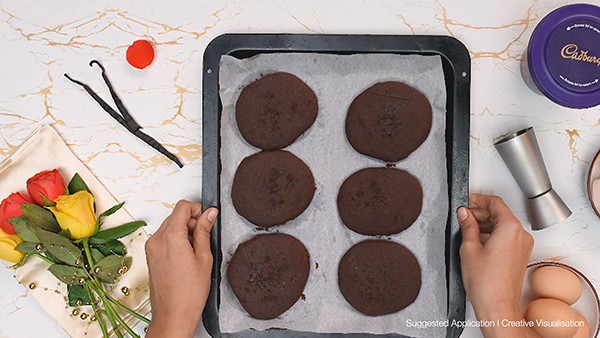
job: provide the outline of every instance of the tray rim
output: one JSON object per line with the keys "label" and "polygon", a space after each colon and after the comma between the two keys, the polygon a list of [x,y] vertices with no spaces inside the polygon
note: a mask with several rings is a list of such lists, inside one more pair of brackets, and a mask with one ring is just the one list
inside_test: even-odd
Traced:
{"label": "tray rim", "polygon": [[[446,270],[448,297],[447,312],[449,321],[462,321],[465,317],[465,295],[460,269],[459,247],[461,242],[460,227],[454,213],[457,208],[468,204],[470,101],[470,90],[471,62],[469,52],[461,42],[453,37],[436,35],[304,34],[283,33],[277,34],[262,34],[228,33],[216,37],[208,45],[204,53],[202,81],[203,98],[202,109],[203,152],[202,157],[202,203],[205,208],[211,206],[220,207],[220,123],[221,105],[218,90],[219,63],[221,56],[242,52],[258,54],[263,53],[284,53],[297,52],[304,53],[351,54],[355,53],[434,54],[440,55],[451,68],[453,76],[452,81],[446,80],[447,85],[452,85],[452,90],[447,88],[448,100],[452,102],[452,117],[446,121],[452,123],[452,129],[446,128],[446,144],[450,133],[452,137],[452,146],[447,148],[447,162],[452,161],[452,169],[448,168],[448,186],[449,202],[448,219],[446,229]],[[203,322],[208,333],[215,337],[221,336],[218,320],[218,311],[220,300],[220,289],[212,286],[203,315]],[[211,235],[211,248],[214,258],[211,280],[211,286],[220,285],[220,269],[222,262],[222,254],[220,250],[220,217],[218,217]],[[457,338],[462,332],[463,328],[449,325],[446,338]],[[352,336],[332,333],[322,336]],[[398,334],[390,334],[390,337],[406,337]]]}

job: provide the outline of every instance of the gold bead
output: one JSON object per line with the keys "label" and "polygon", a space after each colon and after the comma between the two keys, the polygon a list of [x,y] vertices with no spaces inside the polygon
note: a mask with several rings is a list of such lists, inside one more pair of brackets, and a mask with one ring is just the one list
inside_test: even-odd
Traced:
{"label": "gold bead", "polygon": [[95,274],[101,273],[99,272],[101,271],[99,267],[95,267],[93,271]]}
{"label": "gold bead", "polygon": [[78,316],[79,315],[79,311],[78,309],[74,309],[71,314],[74,316]]}
{"label": "gold bead", "polygon": [[37,243],[39,244],[36,244],[35,249],[38,251],[40,251],[44,249],[44,247],[41,243]]}
{"label": "gold bead", "polygon": [[84,320],[88,318],[88,314],[84,313],[83,312],[80,316],[81,319]]}
{"label": "gold bead", "polygon": [[78,283],[81,285],[85,284],[86,280],[83,276],[82,278],[79,279]]}
{"label": "gold bead", "polygon": [[83,304],[82,300],[81,299],[77,299],[75,303],[76,306],[82,306]]}
{"label": "gold bead", "polygon": [[122,293],[126,296],[129,296],[130,295],[130,291],[128,287],[127,286],[123,286],[121,289]]}
{"label": "gold bead", "polygon": [[32,290],[36,288],[36,284],[34,283],[30,283],[28,286],[28,288]]}

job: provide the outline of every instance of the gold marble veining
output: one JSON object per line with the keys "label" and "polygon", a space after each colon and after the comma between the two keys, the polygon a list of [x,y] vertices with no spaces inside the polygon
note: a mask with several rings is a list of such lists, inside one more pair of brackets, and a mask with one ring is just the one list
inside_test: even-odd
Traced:
{"label": "gold marble veining", "polygon": [[547,258],[546,260],[550,261],[559,262],[565,259],[566,258],[568,258],[568,255],[562,255],[558,256],[555,256]]}
{"label": "gold marble veining", "polygon": [[[10,154],[16,150],[18,146],[10,143],[7,140],[2,134],[0,130],[0,136],[4,141],[7,147],[0,147],[0,156],[4,157],[8,157]],[[5,128],[9,128],[12,126],[4,124],[3,127]]]}
{"label": "gold marble veining", "polygon": [[173,209],[175,207],[176,203],[171,203],[162,201],[161,203],[163,206],[165,208],[169,210]]}
{"label": "gold marble veining", "polygon": [[179,84],[180,72],[177,70],[173,80],[175,91],[178,97],[177,101],[177,105],[174,107],[176,110],[172,117],[164,119],[161,123],[162,127],[163,126],[171,124],[175,124],[181,128],[184,128],[175,121],[179,117],[183,118],[185,121],[193,123],[197,121],[193,121],[184,115],[184,108],[183,108],[185,101],[185,95],[191,92],[189,89]]}
{"label": "gold marble veining", "polygon": [[[198,39],[207,33],[211,29],[215,27],[221,19],[218,15],[226,9],[226,7],[221,7],[221,8],[209,14],[208,17],[213,17],[216,19],[214,23],[205,26],[202,31],[198,32],[191,31],[183,29],[182,28],[183,25],[174,26],[164,23],[157,21],[142,19],[141,18],[137,19],[127,15],[127,12],[118,12],[118,15],[124,19],[138,24],[149,29],[155,27],[161,27],[162,31],[157,34],[162,35],[168,33],[182,33],[185,35],[191,35],[194,39]],[[154,43],[158,45],[161,44],[176,44],[176,41],[159,42],[154,40],[152,37],[147,37]],[[145,23],[147,21],[150,23]]]}
{"label": "gold marble veining", "polygon": [[275,3],[277,7],[278,7],[282,10],[298,24],[308,31],[316,34],[323,33],[322,29],[321,27],[321,31],[318,31],[309,27],[308,25],[304,23],[295,15],[278,3]]}
{"label": "gold marble veining", "polygon": [[[88,166],[95,160],[105,155],[124,154],[138,163],[138,167],[139,173],[130,173],[130,177],[139,177],[146,175],[143,170],[165,166],[169,166],[173,163],[169,159],[145,143],[136,139],[131,141],[134,137],[124,130],[123,127],[115,122],[106,127],[119,135],[120,142],[107,142],[103,148],[86,154],[79,154],[80,160]],[[202,155],[202,145],[197,142],[192,141],[188,143],[178,144],[171,144],[160,140],[159,136],[154,138],[186,164],[187,165],[200,159]],[[71,147],[82,147],[91,142],[89,138],[82,143],[66,142]],[[171,137],[176,138],[179,136],[172,133]],[[7,151],[8,154],[13,151]]]}
{"label": "gold marble veining", "polygon": [[577,161],[588,164],[589,162],[584,160],[579,157],[578,151],[576,145],[575,146],[576,141],[580,139],[580,135],[578,130],[576,129],[564,129],[567,134],[569,140],[568,142],[568,146],[571,153],[572,158],[574,162]]}
{"label": "gold marble veining", "polygon": [[408,21],[404,15],[402,15],[398,14],[397,17],[400,18],[405,26],[408,27],[411,32],[412,35],[417,34],[416,30],[415,29],[412,24]]}
{"label": "gold marble veining", "polygon": [[527,8],[526,16],[509,23],[494,25],[475,25],[463,22],[449,17],[448,12],[445,6],[438,2],[440,6],[440,12],[436,14],[436,18],[441,21],[447,32],[452,36],[456,36],[454,27],[470,30],[476,32],[486,32],[491,31],[495,32],[506,31],[516,31],[508,42],[497,50],[488,50],[478,51],[472,48],[468,48],[471,55],[471,59],[488,58],[492,58],[502,60],[514,60],[521,61],[522,52],[511,53],[513,47],[518,46],[517,50],[522,51],[527,42],[523,40],[525,32],[538,20],[538,16],[534,12],[534,8],[538,0],[534,0],[531,5]]}
{"label": "gold marble veining", "polygon": [[[118,8],[106,8],[96,11],[93,15],[89,15],[52,26],[39,26],[43,29],[31,32],[27,32],[25,28],[12,21],[19,20],[18,16],[3,8],[1,10],[9,17],[6,21],[14,31],[19,33],[21,37],[29,41],[43,41],[47,47],[69,47],[79,49],[87,48],[104,50],[114,55],[121,50],[127,48],[130,44],[113,44],[109,45],[90,42],[89,38],[111,29],[115,29],[123,33],[136,35],[135,31],[139,31],[139,27],[143,27],[147,31],[137,36],[149,40],[156,46],[167,45],[180,45],[184,39],[191,38],[196,40],[205,35],[208,31],[216,26],[221,19],[218,15],[224,11],[225,6],[207,15],[215,21],[205,25],[200,31],[196,31],[184,29],[182,25],[174,25],[129,14],[129,11]],[[157,39],[165,37],[168,33],[176,36],[171,39]]]}
{"label": "gold marble veining", "polygon": [[476,136],[472,134],[469,135],[471,140],[477,142],[475,143],[479,146],[482,146],[481,138]]}
{"label": "gold marble veining", "polygon": [[[90,2],[83,6],[76,3],[48,0],[39,2],[4,1],[0,5],[0,47],[4,51],[0,71],[3,81],[0,85],[0,161],[9,156],[33,130],[43,124],[52,124],[63,137],[73,151],[91,170],[117,199],[126,201],[127,212],[148,222],[147,231],[154,232],[179,199],[201,200],[202,126],[201,119],[203,51],[213,38],[224,33],[283,32],[451,35],[466,44],[472,60],[471,69],[470,191],[499,194],[509,205],[527,229],[527,215],[521,193],[515,185],[505,184],[512,179],[493,146],[494,136],[500,138],[523,127],[534,127],[555,187],[574,212],[574,217],[542,233],[532,232],[536,240],[533,257],[559,261],[568,260],[571,265],[583,270],[598,289],[600,271],[591,263],[600,256],[598,219],[585,199],[584,182],[591,157],[600,145],[600,108],[574,111],[557,105],[527,90],[519,73],[519,61],[535,25],[546,13],[575,0],[510,0],[485,4],[464,0],[372,0],[353,2],[233,0],[162,2],[153,0],[144,2]],[[8,270],[0,274],[0,285],[9,285],[0,291],[0,336],[30,335],[57,338],[67,336],[34,302],[26,285],[22,290]],[[87,64],[93,57],[102,61],[125,104],[150,135],[181,159],[185,166],[181,171],[168,159],[133,136],[103,111],[82,89],[75,87],[61,76],[66,70],[86,81],[113,105],[97,69],[90,69]],[[137,39],[147,39],[156,46],[156,58],[150,67],[142,71],[129,67],[125,60],[125,49]],[[461,338],[481,338],[477,328],[466,328]],[[41,323],[25,332],[23,323]],[[56,290],[39,285],[39,289],[53,295]],[[581,2],[598,3],[593,0],[577,0]]]}

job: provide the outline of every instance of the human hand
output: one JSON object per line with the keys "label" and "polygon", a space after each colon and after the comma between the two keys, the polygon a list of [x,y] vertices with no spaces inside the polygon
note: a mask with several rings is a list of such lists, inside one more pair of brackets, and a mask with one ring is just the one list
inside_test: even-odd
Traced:
{"label": "human hand", "polygon": [[198,324],[209,294],[213,259],[210,249],[210,232],[218,213],[217,208],[210,208],[201,214],[201,204],[181,200],[176,205],[171,215],[166,218],[158,230],[146,243],[146,250],[150,281],[150,299],[152,307],[152,321],[148,329],[146,337],[170,337],[174,338],[185,337],[192,337]]}
{"label": "human hand", "polygon": [[[523,229],[522,225],[500,197],[475,194],[471,194],[469,208],[462,207],[457,210],[457,215],[461,226],[462,236],[462,244],[460,250],[463,280],[466,292],[474,308],[478,320],[508,320],[515,321],[523,319],[523,314],[519,307],[522,286],[527,266],[533,246],[533,237]],[[525,329],[521,328],[497,327],[481,328],[486,338],[499,337],[525,337]],[[480,237],[481,232],[490,232],[489,237],[483,242]]]}

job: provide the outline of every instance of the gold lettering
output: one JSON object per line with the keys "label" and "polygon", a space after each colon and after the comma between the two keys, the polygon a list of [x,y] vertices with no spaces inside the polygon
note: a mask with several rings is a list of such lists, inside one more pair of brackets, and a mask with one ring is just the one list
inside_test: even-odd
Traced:
{"label": "gold lettering", "polygon": [[561,56],[564,58],[573,58],[573,54],[576,54],[578,49],[578,46],[574,44],[568,44],[564,46],[561,51]]}
{"label": "gold lettering", "polygon": [[586,50],[578,51],[578,46],[575,44],[566,44],[561,50],[561,57],[568,59],[597,64],[595,65],[600,66],[600,57],[596,56],[592,56],[588,55],[589,51]]}

